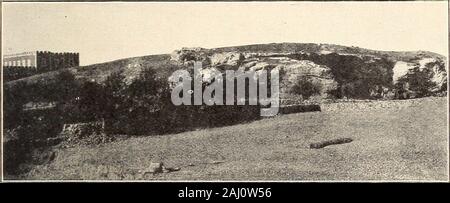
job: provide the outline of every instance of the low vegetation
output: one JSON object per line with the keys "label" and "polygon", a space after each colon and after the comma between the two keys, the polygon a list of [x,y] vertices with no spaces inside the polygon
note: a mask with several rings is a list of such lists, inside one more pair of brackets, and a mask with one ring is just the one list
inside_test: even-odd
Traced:
{"label": "low vegetation", "polygon": [[[174,70],[187,69],[186,60],[198,59],[211,62],[209,56],[215,52],[232,51],[240,51],[236,67],[229,61],[216,67],[220,69],[233,68],[238,69],[240,65],[247,65],[256,61],[266,68],[275,68],[278,64],[265,65],[259,60],[266,56],[269,62],[279,63],[277,52],[291,52],[280,55],[283,60],[288,59],[300,64],[294,68],[303,68],[302,62],[306,61],[314,68],[309,72],[314,73],[323,69],[330,70],[329,78],[321,78],[321,74],[305,77],[299,77],[297,81],[288,84],[293,84],[291,91],[296,96],[301,95],[303,101],[315,96],[326,93],[330,100],[339,99],[403,99],[434,96],[430,91],[435,84],[430,83],[429,73],[418,70],[412,72],[394,85],[392,79],[395,60],[409,61],[419,59],[419,56],[442,58],[427,52],[414,53],[380,52],[351,47],[333,46],[328,49],[336,51],[329,54],[319,54],[323,47],[313,44],[287,44],[254,45],[203,50],[197,58],[196,51],[192,52],[192,57],[181,58],[181,62],[172,60],[170,55],[155,55],[124,59],[82,67],[63,69],[8,82],[4,84],[3,116],[5,137],[5,172],[14,175],[27,173],[31,168],[26,165],[51,161],[55,156],[51,149],[62,141],[60,134],[64,124],[101,122],[102,132],[95,135],[95,143],[110,141],[117,135],[136,136],[168,135],[190,131],[239,124],[243,124],[260,119],[260,106],[209,106],[205,105],[191,106],[174,106],[170,100],[170,90],[167,79]],[[271,125],[270,133],[275,129],[295,134],[299,129],[279,127]],[[251,130],[240,133],[244,136],[262,133],[267,140],[271,140],[271,135]],[[321,111],[320,105],[305,106],[305,110]],[[253,50],[246,64],[241,64],[244,54]],[[323,80],[336,84],[330,92]],[[294,126],[302,126],[304,119],[299,119],[297,123],[289,123]],[[265,143],[266,141],[258,138],[246,137],[256,142]],[[386,98],[385,90],[395,96]],[[440,89],[441,96],[447,89]],[[384,94],[371,94],[379,91]],[[437,67],[445,67],[443,63]],[[267,123],[258,121],[262,125]],[[90,137],[86,135],[79,138]]]}
{"label": "low vegetation", "polygon": [[302,95],[304,99],[308,99],[312,96],[320,94],[321,90],[321,84],[319,83],[314,83],[311,79],[305,78],[299,78],[297,82],[292,88],[291,92],[298,95]]}
{"label": "low vegetation", "polygon": [[[116,72],[107,77],[104,83],[86,82],[76,81],[74,75],[68,71],[59,72],[54,80],[43,83],[28,83],[20,82],[5,89],[5,116],[4,121],[6,129],[14,133],[5,135],[11,138],[6,144],[5,153],[11,156],[5,159],[6,172],[23,173],[19,167],[21,163],[33,162],[32,153],[34,149],[49,147],[47,140],[57,137],[64,123],[103,121],[106,135],[113,136],[118,134],[135,135],[153,135],[179,132],[201,128],[223,126],[258,119],[260,111],[258,106],[174,106],[170,100],[170,91],[167,81],[157,76],[154,69],[147,67],[130,84],[126,84],[124,74],[120,72]],[[57,104],[55,108],[28,110],[24,110],[24,105],[29,102],[53,102]],[[26,157],[20,159],[14,158],[15,154],[20,154]],[[42,142],[35,142],[38,138]]]}
{"label": "low vegetation", "polygon": [[[350,103],[345,108],[330,112],[326,111],[316,112],[290,114],[243,124],[158,136],[141,136],[95,146],[80,146],[58,150],[57,157],[53,162],[36,167],[21,178],[25,179],[108,180],[282,180],[294,181],[315,180],[372,180],[447,181],[448,169],[447,156],[448,152],[447,115],[446,111],[447,99],[440,97],[414,99],[415,105],[398,109],[395,104],[409,102],[414,100],[390,101],[383,101],[383,108],[353,109]],[[181,168],[173,173],[144,174],[138,171],[143,171],[154,163],[161,162],[168,167]],[[350,138],[352,142],[344,144],[330,145],[320,149],[311,149],[310,144]]]}

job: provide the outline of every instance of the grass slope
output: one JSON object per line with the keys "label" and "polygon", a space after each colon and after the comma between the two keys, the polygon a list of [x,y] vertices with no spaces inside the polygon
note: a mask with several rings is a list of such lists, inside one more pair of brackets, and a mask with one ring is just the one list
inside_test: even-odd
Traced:
{"label": "grass slope", "polygon": [[[447,164],[448,145],[447,124],[447,98],[424,98],[416,105],[405,108],[386,107],[381,109],[369,109],[362,111],[348,109],[343,111],[302,113],[286,115],[233,126],[201,130],[170,135],[132,138],[95,147],[80,147],[58,150],[56,160],[49,165],[39,166],[28,174],[28,179],[74,179],[183,180],[447,180],[448,171]],[[137,171],[145,169],[151,162],[162,161],[166,166],[181,167],[181,171],[169,173],[140,175]],[[355,140],[351,143],[326,147],[322,149],[309,149],[309,143],[347,136]]]}

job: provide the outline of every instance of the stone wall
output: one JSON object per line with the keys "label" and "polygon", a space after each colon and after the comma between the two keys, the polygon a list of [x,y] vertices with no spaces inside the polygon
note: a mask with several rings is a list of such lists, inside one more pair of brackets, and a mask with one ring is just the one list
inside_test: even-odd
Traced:
{"label": "stone wall", "polygon": [[79,66],[79,54],[77,53],[55,53],[44,51],[45,52],[39,51],[37,53],[37,60],[36,62],[38,70],[43,72],[72,67],[77,66]]}
{"label": "stone wall", "polygon": [[54,53],[46,51],[39,51],[35,52],[26,52],[18,54],[12,54],[3,56],[3,65],[4,75],[5,81],[15,80],[37,74],[60,69],[74,67],[79,65],[79,53]]}

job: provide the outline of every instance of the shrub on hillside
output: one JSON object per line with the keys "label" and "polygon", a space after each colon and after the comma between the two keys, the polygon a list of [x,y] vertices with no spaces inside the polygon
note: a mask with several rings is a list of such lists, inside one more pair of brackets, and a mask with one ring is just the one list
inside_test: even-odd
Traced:
{"label": "shrub on hillside", "polygon": [[420,70],[418,66],[414,68],[408,74],[399,79],[395,87],[397,94],[396,98],[402,99],[406,99],[420,97],[424,97],[432,95],[431,89],[437,85],[429,79],[431,73],[427,71],[429,69]]}
{"label": "shrub on hillside", "polygon": [[380,58],[376,59],[372,58],[363,58],[353,55],[341,55],[336,53],[326,54],[320,54],[312,53],[310,54],[294,54],[288,57],[299,60],[308,60],[320,65],[324,65],[330,68],[335,80],[338,84],[338,90],[334,91],[329,91],[328,94],[337,98],[345,97],[366,99],[367,98],[371,98],[370,91],[370,87],[378,86],[391,87],[393,72],[394,62],[386,58]]}
{"label": "shrub on hillside", "polygon": [[24,93],[26,89],[26,83],[21,81],[16,84],[17,85],[11,86],[6,86],[3,91],[3,129],[12,129],[19,125],[22,116],[21,115],[23,112],[23,106],[27,101],[26,95],[22,93]]}
{"label": "shrub on hillside", "polygon": [[292,87],[291,91],[295,94],[300,95],[305,99],[309,99],[311,96],[320,94],[322,88],[320,84],[319,83],[315,83],[310,79],[303,77],[301,78],[299,78],[296,84]]}
{"label": "shrub on hillside", "polygon": [[76,97],[76,91],[79,87],[79,85],[76,80],[74,74],[67,70],[62,70],[56,75],[55,80],[54,82],[42,88],[48,90],[49,90],[49,100],[52,101],[66,101],[72,99]]}
{"label": "shrub on hillside", "polygon": [[37,69],[34,67],[25,67],[7,66],[3,66],[3,73],[4,77],[3,78],[5,82],[16,80],[21,78],[28,77],[34,75],[38,73]]}
{"label": "shrub on hillside", "polygon": [[124,77],[122,73],[115,73],[108,77],[105,84],[105,94],[104,117],[107,121],[107,130],[111,133],[141,134],[154,132],[158,132],[159,125],[156,125],[158,117],[158,111],[166,105],[168,97],[170,100],[170,94],[168,94],[168,83],[157,76],[155,71],[151,68],[145,68],[140,74],[131,84],[127,85],[124,82]]}
{"label": "shrub on hillside", "polygon": [[106,112],[106,120],[109,133],[122,134],[146,135],[178,132],[200,128],[221,126],[235,124],[244,121],[259,119],[260,110],[259,106],[230,106],[184,105],[176,106],[172,104],[169,85],[166,79],[158,77],[155,71],[150,68],[146,68],[130,85],[124,85],[122,76],[118,75],[112,76],[107,79],[107,86],[112,88],[106,88],[107,102],[110,107]]}

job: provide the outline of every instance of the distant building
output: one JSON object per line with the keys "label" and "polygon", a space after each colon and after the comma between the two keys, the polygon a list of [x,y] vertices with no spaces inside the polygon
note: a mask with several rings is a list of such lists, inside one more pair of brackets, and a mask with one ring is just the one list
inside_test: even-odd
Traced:
{"label": "distant building", "polygon": [[79,53],[54,53],[46,51],[37,51],[33,52],[27,52],[16,54],[3,55],[3,67],[21,67],[34,68],[38,72],[43,72],[72,67],[79,66]]}
{"label": "distant building", "polygon": [[6,81],[16,80],[22,78],[31,76],[37,74],[55,70],[79,66],[79,53],[54,53],[46,51],[36,51],[34,52],[27,52],[16,54],[3,55],[3,71],[4,77],[2,78]]}

